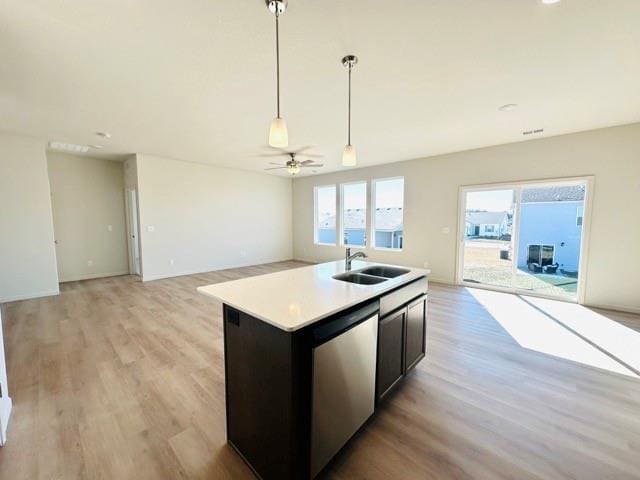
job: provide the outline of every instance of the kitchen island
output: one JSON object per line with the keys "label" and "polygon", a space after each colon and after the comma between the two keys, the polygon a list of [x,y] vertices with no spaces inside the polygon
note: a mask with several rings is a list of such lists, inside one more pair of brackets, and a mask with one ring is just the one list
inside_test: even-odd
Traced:
{"label": "kitchen island", "polygon": [[344,261],[337,261],[201,287],[198,292],[219,299],[223,304],[227,437],[228,442],[243,458],[260,479],[307,479],[316,477],[334,456],[374,413],[377,405],[426,354],[427,270],[354,261],[349,272]]}

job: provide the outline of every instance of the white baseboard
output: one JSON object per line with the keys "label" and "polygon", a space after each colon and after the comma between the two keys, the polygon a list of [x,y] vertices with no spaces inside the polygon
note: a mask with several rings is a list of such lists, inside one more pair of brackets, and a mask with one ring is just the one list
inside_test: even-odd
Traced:
{"label": "white baseboard", "polygon": [[57,289],[36,292],[16,295],[5,297],[0,297],[0,303],[5,303],[43,297],[59,295],[59,288],[55,288]]}
{"label": "white baseboard", "polygon": [[158,280],[177,277],[181,276],[192,275],[217,271],[238,268],[261,265],[292,260],[291,258],[285,258],[281,259],[275,259],[266,261],[262,261],[259,263],[251,262],[230,264],[202,269],[186,271],[165,273],[152,275],[143,275],[141,278],[143,282],[153,281]]}
{"label": "white baseboard", "polygon": [[6,445],[7,437],[7,429],[11,414],[12,408],[12,401],[11,397],[2,397],[0,400],[0,446]]}
{"label": "white baseboard", "polygon": [[104,273],[98,273],[94,274],[82,275],[64,279],[60,279],[60,283],[64,283],[68,282],[77,281],[87,280],[100,278],[104,278],[116,276],[129,275],[128,269],[123,271]]}

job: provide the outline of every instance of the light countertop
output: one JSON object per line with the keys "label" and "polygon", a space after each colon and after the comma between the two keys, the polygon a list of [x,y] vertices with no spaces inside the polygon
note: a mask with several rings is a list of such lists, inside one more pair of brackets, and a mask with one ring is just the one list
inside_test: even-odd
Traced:
{"label": "light countertop", "polygon": [[[360,285],[334,279],[331,277],[345,271],[345,261],[340,260],[236,280],[199,287],[198,292],[214,298],[228,305],[286,331],[295,331],[338,312],[367,300],[378,296],[397,287],[429,274],[429,270],[405,267],[411,271],[405,274],[374,285]],[[353,260],[352,271],[371,266],[384,264]]]}

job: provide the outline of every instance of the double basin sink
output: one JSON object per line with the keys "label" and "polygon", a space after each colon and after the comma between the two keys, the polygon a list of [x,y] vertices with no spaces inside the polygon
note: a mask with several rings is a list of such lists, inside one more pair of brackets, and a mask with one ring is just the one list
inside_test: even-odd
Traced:
{"label": "double basin sink", "polygon": [[377,284],[410,272],[410,270],[396,267],[386,266],[371,266],[358,270],[346,272],[333,276],[334,279],[351,283],[363,285],[372,285]]}

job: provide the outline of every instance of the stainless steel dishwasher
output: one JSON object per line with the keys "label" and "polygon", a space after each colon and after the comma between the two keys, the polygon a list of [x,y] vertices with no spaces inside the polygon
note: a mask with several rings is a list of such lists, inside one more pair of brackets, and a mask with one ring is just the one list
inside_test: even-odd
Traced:
{"label": "stainless steel dishwasher", "polygon": [[378,318],[379,303],[375,301],[354,310],[334,320],[314,329],[311,446],[311,478],[315,477],[331,459],[374,412],[377,350]]}

